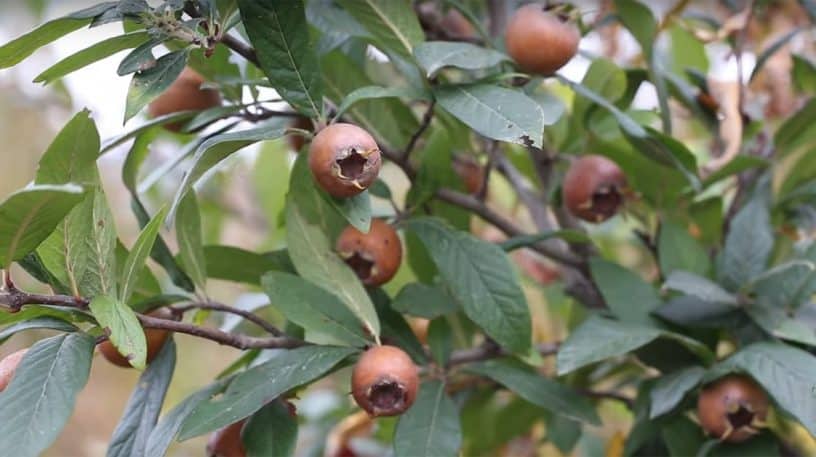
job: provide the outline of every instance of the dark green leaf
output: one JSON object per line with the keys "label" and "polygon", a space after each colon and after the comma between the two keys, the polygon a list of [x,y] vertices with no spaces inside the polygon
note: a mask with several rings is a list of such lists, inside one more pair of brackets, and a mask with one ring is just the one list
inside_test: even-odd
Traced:
{"label": "dark green leaf", "polygon": [[440,317],[432,320],[428,325],[427,330],[427,343],[430,349],[431,354],[433,358],[439,366],[445,366],[447,363],[454,348],[454,332],[448,320],[444,317]]}
{"label": "dark green leaf", "polygon": [[284,401],[277,400],[268,404],[249,418],[242,430],[241,437],[248,457],[286,457],[294,455],[298,434],[298,424],[296,416],[292,414]]}
{"label": "dark green leaf", "polygon": [[608,306],[619,319],[626,322],[651,324],[650,314],[661,302],[660,297],[652,286],[635,273],[615,263],[595,257],[590,260],[591,275],[599,288]]}
{"label": "dark green leaf", "polygon": [[47,329],[62,332],[74,332],[80,330],[71,323],[59,318],[46,316],[42,316],[27,320],[11,325],[0,330],[0,343],[2,343],[15,334],[24,331],[34,329]]}
{"label": "dark green leaf", "polygon": [[175,221],[177,241],[179,245],[179,255],[181,265],[199,289],[205,289],[207,275],[205,255],[202,238],[201,217],[195,193],[189,191],[186,196],[182,199],[177,212]]}
{"label": "dark green leaf", "polygon": [[155,127],[184,121],[197,115],[196,111],[183,111],[160,116],[152,119],[119,136],[113,138],[105,142],[101,152],[102,154],[106,153],[139,135]]}
{"label": "dark green leaf", "polygon": [[816,136],[816,130],[808,128],[816,123],[816,97],[809,100],[801,109],[787,119],[777,130],[774,136],[774,144],[776,148],[777,154],[780,158],[792,153],[802,146],[811,146]]}
{"label": "dark green leaf", "polygon": [[705,277],[711,269],[711,263],[707,252],[695,238],[691,236],[686,228],[667,221],[661,226],[657,242],[659,264],[663,275],[668,275],[679,270],[687,271]]}
{"label": "dark green leaf", "polygon": [[106,295],[99,295],[90,302],[89,307],[112,343],[121,354],[128,359],[129,363],[137,369],[141,369],[145,367],[147,351],[145,334],[138,319],[132,309],[120,301]]}
{"label": "dark green leaf", "polygon": [[784,308],[779,308],[762,302],[758,302],[747,305],[745,309],[747,313],[757,325],[769,334],[781,339],[807,345],[812,347],[816,347],[816,332],[812,326],[788,314]]}
{"label": "dark green leaf", "polygon": [[164,208],[156,214],[151,222],[144,228],[135,242],[124,264],[122,272],[121,281],[120,301],[123,303],[128,303],[142,272],[146,262],[158,236],[159,231],[168,210]]}
{"label": "dark green leaf", "polygon": [[437,381],[428,381],[421,385],[417,398],[413,406],[399,418],[394,438],[394,449],[396,457],[451,457],[458,456],[462,442],[462,433],[457,408],[453,401],[447,396],[444,383]]}
{"label": "dark green leaf", "polygon": [[697,386],[702,379],[705,371],[702,367],[696,366],[692,366],[661,377],[650,391],[650,418],[654,418],[670,412],[673,409],[680,403],[685,395]]}
{"label": "dark green leaf", "polygon": [[395,52],[401,56],[410,58],[413,53],[413,48],[424,40],[424,35],[410,2],[406,0],[379,1],[375,0],[339,0],[340,5],[354,17],[373,37],[374,44],[384,50]]}
{"label": "dark green leaf", "polygon": [[46,85],[71,73],[112,55],[120,51],[136,47],[149,39],[149,34],[143,31],[139,31],[110,38],[100,42],[63,59],[40,74],[34,80],[34,82],[41,82]]}
{"label": "dark green leaf", "polygon": [[479,70],[493,67],[504,61],[510,61],[509,57],[497,51],[468,43],[456,42],[432,41],[418,44],[414,50],[414,56],[426,72],[427,78],[433,78],[440,69],[447,67],[454,67],[469,70]]}
{"label": "dark green leaf", "polygon": [[645,5],[635,0],[615,0],[615,6],[620,20],[623,24],[633,35],[640,45],[645,56],[649,59],[652,53],[652,48],[656,39],[658,31],[658,26],[654,16],[649,8]]}
{"label": "dark green leaf", "polygon": [[425,349],[403,315],[396,311],[391,307],[390,300],[387,294],[380,289],[371,289],[369,292],[382,327],[382,338],[390,344],[400,347],[408,353],[417,364],[424,364],[428,362]]}
{"label": "dark green leaf", "polygon": [[366,86],[354,90],[345,97],[334,115],[334,119],[339,119],[351,106],[360,101],[383,98],[397,98],[401,97],[413,100],[421,99],[426,100],[429,98],[429,94],[420,92],[416,89],[409,87],[392,87],[370,86]]}
{"label": "dark green leaf", "polygon": [[[117,243],[117,236],[112,213],[109,207],[101,185],[94,189],[93,195],[89,195],[88,200],[78,207],[77,214],[71,213],[72,224],[77,224],[66,228],[70,232],[72,237],[85,236],[78,243],[78,249],[81,253],[81,266],[82,276],[78,278],[78,289],[82,296],[93,297],[103,294],[112,296],[116,296],[117,282],[117,265],[115,252]],[[84,226],[84,230],[77,230],[79,225]]]}
{"label": "dark green leaf", "polygon": [[397,311],[407,314],[421,317],[431,319],[456,311],[458,308],[452,297],[449,296],[440,285],[430,286],[420,283],[409,283],[402,288],[397,294],[392,304],[393,308]]}
{"label": "dark green leaf", "polygon": [[753,168],[766,168],[771,164],[766,160],[759,157],[744,155],[737,155],[735,158],[704,179],[703,184],[705,188],[723,179]]}
{"label": "dark green leaf", "polygon": [[795,87],[799,92],[812,94],[816,92],[816,65],[806,57],[795,54],[793,56],[793,65],[792,76]]}
{"label": "dark green leaf", "polygon": [[684,292],[685,294],[694,296],[704,301],[729,305],[736,307],[738,304],[738,298],[724,289],[718,284],[703,277],[683,271],[674,271],[666,280],[664,287],[668,289]]}
{"label": "dark green leaf", "polygon": [[96,126],[88,110],[83,110],[70,120],[53,141],[40,160],[35,180],[35,184],[52,184],[87,183],[93,180],[96,160],[99,156],[100,140]]}
{"label": "dark green leaf", "polygon": [[156,59],[153,53],[153,49],[161,43],[161,39],[152,39],[142,44],[128,54],[120,63],[116,73],[120,76],[125,76],[140,71],[148,69],[156,64]]}
{"label": "dark green leaf", "polygon": [[268,271],[278,271],[294,273],[294,267],[286,251],[277,251],[264,254],[260,254],[228,246],[205,246],[204,251],[204,257],[207,263],[206,267],[209,277],[217,279],[260,285],[262,276]]}
{"label": "dark green leaf", "polygon": [[736,215],[732,221],[725,242],[724,249],[718,259],[718,276],[721,283],[731,290],[737,290],[765,271],[774,243],[774,235],[770,222],[768,209],[761,200],[755,199],[746,204]]}
{"label": "dark green leaf", "polygon": [[161,57],[156,61],[156,65],[148,69],[135,73],[128,91],[124,121],[126,122],[136,115],[147,105],[168,88],[180,75],[186,64],[189,51],[183,50],[169,53]]}

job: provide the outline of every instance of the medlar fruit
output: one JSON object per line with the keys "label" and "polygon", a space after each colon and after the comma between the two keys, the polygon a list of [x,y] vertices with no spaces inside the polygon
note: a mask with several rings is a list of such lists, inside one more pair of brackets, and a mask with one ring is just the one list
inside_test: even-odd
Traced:
{"label": "medlar fruit", "polygon": [[247,419],[244,419],[220,429],[213,433],[208,440],[206,447],[206,453],[207,457],[246,457],[246,452],[241,437],[241,431]]}
{"label": "medlar fruit", "polygon": [[309,163],[311,170],[319,185],[332,196],[344,198],[353,196],[358,194],[370,186],[377,178],[381,165],[381,159],[379,147],[370,134],[361,128],[354,125],[342,123],[335,123],[321,130],[313,139],[309,151]]}
{"label": "medlar fruit", "polygon": [[402,248],[399,236],[392,226],[380,219],[372,219],[369,232],[364,234],[351,225],[345,228],[336,241],[336,251],[352,269],[366,286],[379,286],[392,279],[400,267],[402,258]]}
{"label": "medlar fruit", "polygon": [[465,17],[461,12],[454,8],[450,8],[446,14],[442,18],[439,25],[447,34],[455,38],[475,38],[477,34],[474,27]]}
{"label": "medlar fruit", "polygon": [[361,357],[353,369],[352,378],[352,394],[356,403],[372,417],[400,415],[409,408],[415,400],[419,384],[419,377],[418,368],[404,351],[394,346],[376,346],[366,351]]}
{"label": "medlar fruit", "polygon": [[485,179],[485,170],[483,166],[476,161],[473,157],[459,154],[453,157],[452,165],[455,172],[463,181],[466,191],[472,195],[478,194],[481,190]]}
{"label": "medlar fruit", "polygon": [[707,434],[723,441],[734,443],[738,443],[748,439],[759,432],[758,428],[764,423],[768,412],[769,400],[765,392],[749,377],[742,375],[728,375],[704,387],[698,396],[697,411],[700,424]]}
{"label": "medlar fruit", "polygon": [[581,36],[578,29],[566,16],[553,14],[544,6],[537,4],[528,4],[518,9],[508,23],[505,34],[506,46],[508,53],[521,68],[527,72],[545,75],[550,75],[566,64],[577,52]]}
{"label": "medlar fruit", "polygon": [[[145,334],[147,345],[147,353],[146,362],[149,363],[156,357],[170,335],[169,331],[157,329],[145,329]],[[99,344],[99,350],[106,359],[113,364],[122,367],[127,368],[132,367],[127,357],[123,356],[109,340],[107,340]],[[171,312],[164,308],[161,308],[148,314],[151,316],[166,319],[172,318]]]}
{"label": "medlar fruit", "polygon": [[25,355],[28,349],[22,349],[11,354],[0,360],[0,392],[4,391],[11,381],[15,373],[17,368]]}
{"label": "medlar fruit", "polygon": [[[210,89],[202,89],[201,86],[205,81],[204,77],[188,66],[171,85],[148,106],[148,112],[151,117],[158,117],[169,114],[184,111],[201,111],[221,105],[222,101],[220,93],[216,90]],[[177,122],[164,125],[167,130],[174,132],[179,132],[185,124],[184,122]]]}
{"label": "medlar fruit", "polygon": [[574,161],[565,175],[562,187],[562,195],[567,208],[574,216],[589,222],[598,223],[608,219],[616,214],[624,202],[625,198],[626,179],[621,169],[612,161],[602,156],[596,155],[585,155]]}

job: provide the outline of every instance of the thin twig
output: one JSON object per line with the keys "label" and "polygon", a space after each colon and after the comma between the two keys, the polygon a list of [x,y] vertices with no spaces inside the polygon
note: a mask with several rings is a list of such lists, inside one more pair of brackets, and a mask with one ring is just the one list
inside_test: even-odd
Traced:
{"label": "thin twig", "polygon": [[408,144],[402,153],[399,159],[402,162],[407,163],[410,157],[410,155],[414,149],[420,137],[423,135],[430,125],[433,118],[436,100],[431,101],[426,110],[419,127],[412,136]]}
{"label": "thin twig", "polygon": [[[452,353],[446,366],[448,368],[464,364],[488,360],[511,354],[495,344],[486,344],[474,348],[459,350]],[[537,346],[538,353],[542,356],[551,356],[557,353],[560,343],[542,343]]]}
{"label": "thin twig", "polygon": [[225,345],[240,349],[269,348],[289,349],[304,346],[310,343],[288,336],[255,337],[239,334],[228,333],[218,329],[198,326],[181,322],[144,315],[136,314],[140,321],[145,328],[166,330],[190,335],[206,339]]}
{"label": "thin twig", "polygon": [[228,34],[225,34],[221,37],[220,42],[255,65],[260,67],[260,63],[256,51],[252,47],[233,36]]}
{"label": "thin twig", "polygon": [[286,335],[275,326],[259,316],[251,312],[221,303],[209,301],[210,302],[196,302],[180,307],[174,309],[183,313],[193,309],[198,309],[209,310],[233,314],[240,316],[264,329],[269,333],[275,336],[280,337]]}

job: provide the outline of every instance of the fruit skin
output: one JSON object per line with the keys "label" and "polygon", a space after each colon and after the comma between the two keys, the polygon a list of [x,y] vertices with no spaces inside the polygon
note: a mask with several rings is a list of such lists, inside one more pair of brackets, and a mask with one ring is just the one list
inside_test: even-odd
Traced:
{"label": "fruit skin", "polygon": [[573,163],[565,175],[562,187],[563,198],[567,208],[573,215],[588,222],[597,223],[604,221],[615,215],[624,202],[624,194],[626,190],[626,178],[621,169],[612,161],[602,156],[596,155],[587,155],[579,158]]}
{"label": "fruit skin", "polygon": [[581,36],[577,27],[558,16],[547,11],[544,6],[537,4],[528,4],[518,9],[508,23],[505,34],[506,47],[509,54],[522,69],[531,73],[550,75],[566,64],[577,52]]}
{"label": "fruit skin", "polygon": [[474,195],[478,194],[481,190],[485,179],[485,170],[483,166],[478,163],[475,159],[470,156],[464,155],[455,155],[452,164],[454,171],[462,180],[466,190],[469,194]]}
{"label": "fruit skin", "polygon": [[[728,375],[704,387],[698,397],[697,412],[700,424],[707,434],[723,441],[734,443],[742,442],[759,433],[755,426],[764,422],[767,416],[769,405],[769,401],[766,394],[757,383],[747,376],[739,375]],[[734,414],[741,409],[740,413]]]}
{"label": "fruit skin", "polygon": [[347,198],[358,194],[370,186],[377,178],[381,165],[381,159],[379,147],[371,135],[363,129],[352,124],[336,123],[323,129],[313,138],[309,152],[309,162],[310,168],[319,185],[331,195],[335,197]]}
{"label": "fruit skin", "polygon": [[6,389],[10,383],[15,373],[17,368],[25,355],[28,349],[19,350],[7,356],[0,361],[0,392]]}
{"label": "fruit skin", "polygon": [[454,8],[450,8],[446,14],[442,18],[439,24],[441,28],[447,32],[450,35],[457,38],[475,38],[477,34],[473,25],[466,19],[464,15]]}
{"label": "fruit skin", "polygon": [[[157,329],[145,329],[145,335],[147,343],[147,353],[146,362],[149,364],[157,355],[170,335],[169,331]],[[107,340],[98,345],[99,350],[108,361],[117,366],[126,368],[130,368],[131,366],[127,358],[119,353],[110,341]],[[166,308],[161,308],[147,315],[165,319],[173,318],[171,314]]]}
{"label": "fruit skin", "polygon": [[405,352],[395,346],[375,346],[364,353],[354,367],[352,375],[352,394],[356,403],[372,417],[400,415],[409,408],[415,400],[419,385],[419,372],[417,367]]}
{"label": "fruit skin", "polygon": [[335,247],[340,256],[349,264],[364,284],[368,286],[379,286],[392,279],[400,267],[402,259],[402,247],[400,239],[397,233],[391,225],[380,219],[372,219],[369,232],[364,234],[351,225],[345,228],[338,238]]}
{"label": "fruit skin", "polygon": [[[222,105],[221,94],[217,90],[209,89],[201,89],[201,85],[206,81],[201,75],[187,66],[171,85],[148,106],[149,115],[154,118],[173,113],[184,111],[200,111]],[[163,125],[168,131],[179,132],[186,122],[177,122]]]}
{"label": "fruit skin", "polygon": [[[300,134],[292,133],[287,135],[287,141],[292,150],[299,153],[306,142],[306,138]],[[311,120],[305,117],[298,117],[291,123],[290,127],[309,131],[313,131],[314,127]]]}
{"label": "fruit skin", "polygon": [[218,430],[211,435],[206,446],[206,453],[207,457],[246,457],[246,452],[241,437],[241,431],[247,419],[244,419]]}

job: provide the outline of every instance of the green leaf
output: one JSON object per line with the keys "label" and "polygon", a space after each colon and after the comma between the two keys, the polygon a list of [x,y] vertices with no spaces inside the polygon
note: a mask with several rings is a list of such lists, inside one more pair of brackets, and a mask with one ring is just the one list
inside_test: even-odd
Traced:
{"label": "green leaf", "polygon": [[405,314],[431,319],[454,312],[458,309],[456,302],[448,295],[440,285],[430,286],[420,283],[408,283],[398,292],[393,301],[392,306],[395,310]]}
{"label": "green leaf", "polygon": [[475,238],[467,233],[453,230],[437,219],[420,218],[407,221],[404,225],[421,239],[434,261],[449,291],[468,317],[483,329],[485,333],[510,351],[520,354],[527,352],[531,346],[531,318],[526,299],[516,274],[506,254],[497,246]]}
{"label": "green leaf", "polygon": [[721,283],[730,290],[738,289],[765,271],[773,248],[774,236],[767,207],[760,199],[754,199],[744,206],[733,219],[726,237],[724,248],[718,259],[718,276]]}
{"label": "green leaf", "polygon": [[764,49],[759,55],[750,76],[749,81],[752,81],[760,72],[770,57],[787,44],[794,37],[802,30],[800,28],[796,28],[778,38]]}
{"label": "green leaf", "polygon": [[447,318],[441,317],[431,321],[427,327],[427,343],[434,361],[440,366],[445,366],[448,362],[451,354],[454,348],[454,332]]}
{"label": "green leaf", "polygon": [[816,97],[809,100],[801,109],[787,119],[777,130],[774,136],[774,142],[777,152],[777,157],[782,158],[795,151],[801,146],[812,145],[816,134],[816,130],[808,128],[816,122]]}
{"label": "green leaf", "polygon": [[157,422],[176,364],[176,347],[173,340],[169,339],[163,346],[155,358],[140,377],[133,392],[130,397],[120,420],[109,442],[107,457],[117,457],[144,456],[148,444],[148,440]]}
{"label": "green leaf", "polygon": [[266,457],[270,456],[285,457],[294,455],[298,434],[298,422],[296,416],[292,414],[284,401],[276,400],[266,405],[250,417],[242,429],[241,437],[248,457]]}
{"label": "green leaf", "polygon": [[462,442],[462,432],[457,408],[455,404],[446,394],[445,385],[441,382],[433,380],[422,384],[414,405],[404,414],[399,418],[394,437],[394,449],[396,457],[453,457],[458,456]]}
{"label": "green leaf", "polygon": [[45,451],[57,437],[73,412],[76,397],[88,381],[94,345],[94,337],[83,333],[69,333],[38,341],[26,353],[9,385],[0,395],[0,445],[7,456],[36,456]]}
{"label": "green leaf", "polygon": [[353,226],[363,233],[369,232],[371,221],[371,205],[370,196],[368,191],[364,191],[354,196],[346,198],[335,198],[331,196],[323,189],[315,185],[315,190],[341,215]]}
{"label": "green leaf", "polygon": [[284,314],[288,320],[302,327],[306,332],[306,340],[319,344],[331,344],[362,347],[370,343],[363,331],[363,325],[343,304],[338,297],[317,285],[292,274],[280,272],[269,272],[263,276],[261,283],[264,290],[270,299],[270,303]]}
{"label": "green leaf", "polygon": [[153,49],[157,46],[162,43],[161,39],[154,38],[149,41],[143,43],[137,47],[121,60],[116,72],[120,76],[125,76],[150,67],[156,64],[156,59],[153,53]]}
{"label": "green leaf", "polygon": [[207,275],[205,255],[202,238],[201,217],[195,193],[189,191],[186,196],[182,199],[177,212],[175,221],[177,241],[179,245],[179,255],[181,265],[200,290],[205,288]]}
{"label": "green leaf", "polygon": [[237,132],[230,132],[214,136],[208,139],[199,146],[192,160],[194,164],[184,178],[175,195],[169,217],[174,218],[182,199],[191,187],[209,170],[234,153],[246,147],[259,142],[276,139],[282,137],[286,131],[280,120],[274,120],[255,128]]}
{"label": "green leaf", "polygon": [[56,228],[69,211],[81,201],[84,195],[82,188],[75,185],[67,184],[62,186],[46,185],[37,185],[23,189],[12,194],[0,205],[0,264],[7,268],[13,261],[18,260],[36,249]]}
{"label": "green leaf", "polygon": [[654,16],[649,8],[645,5],[635,0],[615,0],[615,7],[619,18],[622,23],[632,34],[638,42],[648,60],[651,55],[653,45],[657,37],[658,27]]}
{"label": "green leaf", "polygon": [[206,270],[210,278],[260,285],[262,276],[269,271],[296,272],[286,251],[277,251],[264,254],[260,254],[228,246],[205,246],[204,251],[204,257],[206,261]]}
{"label": "green leaf", "polygon": [[429,99],[429,94],[420,92],[416,89],[411,87],[393,87],[371,86],[366,86],[354,90],[345,97],[334,115],[334,120],[338,119],[352,106],[356,103],[365,100],[385,98],[407,98],[413,100],[425,100]]}
{"label": "green leaf", "polygon": [[222,390],[227,385],[227,380],[220,380],[209,385],[187,397],[161,418],[161,419],[151,432],[148,439],[145,451],[145,457],[164,457],[170,445],[186,419],[200,403],[208,399],[213,395]]}
{"label": "green leaf", "polygon": [[469,70],[478,70],[491,68],[502,62],[511,60],[508,56],[497,51],[468,43],[458,42],[432,41],[418,44],[414,50],[414,55],[418,63],[426,72],[426,77],[433,78],[440,69],[447,67],[454,67]]}
{"label": "green leaf", "polygon": [[725,290],[718,284],[706,278],[684,271],[674,271],[667,279],[663,288],[684,292],[685,294],[694,296],[708,302],[725,304],[734,307],[738,306],[738,297]]}
{"label": "green leaf", "polygon": [[322,116],[322,106],[323,92],[319,62],[312,46],[302,0],[239,0],[239,6],[243,23],[250,39],[256,50],[262,69],[281,97],[300,113],[308,117],[315,118]]}
{"label": "green leaf", "polygon": [[667,222],[661,225],[657,243],[659,265],[664,276],[679,270],[687,271],[705,277],[711,269],[711,263],[707,251],[684,227],[670,222]]}
{"label": "green leaf", "polygon": [[133,48],[149,40],[150,38],[149,34],[143,31],[139,31],[106,39],[74,54],[61,60],[57,63],[41,73],[34,80],[35,83],[41,83],[47,85],[71,73],[112,55],[120,51]]}
{"label": "green leaf", "polygon": [[697,386],[704,376],[705,371],[702,367],[696,366],[692,366],[666,375],[660,378],[649,392],[650,398],[650,418],[655,418],[670,412],[680,403],[685,395]]}
{"label": "green leaf", "polygon": [[[84,273],[78,279],[78,289],[81,295],[87,297],[94,297],[98,295],[105,295],[116,296],[117,282],[117,265],[115,253],[117,242],[117,236],[112,214],[103,191],[100,185],[88,198],[87,202],[77,208],[83,211],[75,215],[71,215],[73,223],[84,225],[85,229],[69,235],[72,237],[83,236],[77,243],[83,265],[78,269]],[[77,225],[73,225],[66,230],[73,231]]]}
{"label": "green leaf", "polygon": [[535,101],[520,91],[489,84],[471,84],[467,85],[445,86],[434,89],[434,93],[440,106],[477,132],[491,139],[521,144],[528,142],[538,146],[542,144],[545,114],[543,108]]}
{"label": "green leaf", "polygon": [[566,386],[544,377],[534,372],[517,360],[505,358],[488,361],[466,366],[467,371],[487,377],[503,385],[526,400],[555,414],[562,415],[568,418],[599,426],[600,420],[591,402]]}
{"label": "green leaf", "polygon": [[[720,369],[742,371],[752,376],[769,394],[775,402],[805,426],[812,435],[816,435],[816,397],[813,393],[813,384],[816,377],[816,360],[814,356],[800,349],[779,342],[762,342],[747,346],[721,363]],[[716,367],[712,374],[718,372]]]}
{"label": "green leaf", "polygon": [[1,344],[17,333],[28,330],[35,329],[47,329],[62,332],[74,332],[79,330],[76,326],[60,318],[45,316],[40,317],[35,317],[29,320],[25,320],[8,326],[0,330],[0,344]]}
{"label": "green leaf", "polygon": [[372,289],[369,291],[382,327],[381,333],[383,337],[388,339],[390,343],[401,348],[406,351],[417,364],[426,364],[428,360],[425,349],[403,315],[393,309],[391,305],[389,296],[381,289]]}
{"label": "green leaf", "polygon": [[816,261],[816,245],[812,245],[797,259],[791,260],[783,264],[779,265],[764,273],[759,279],[755,279],[751,289],[757,297],[756,301],[779,309],[790,310],[797,309],[810,300],[816,289],[816,270],[814,270],[814,261]]}
{"label": "green leaf", "polygon": [[180,111],[182,112],[172,113],[154,118],[142,124],[123,134],[106,141],[100,153],[104,154],[134,138],[139,135],[156,127],[184,121],[196,116],[198,112],[192,111]]}
{"label": "green leaf", "polygon": [[567,229],[555,230],[532,235],[523,235],[507,239],[499,244],[504,251],[509,252],[521,248],[532,246],[540,242],[555,238],[561,239],[573,243],[592,243],[591,238],[583,232],[577,230]]}
{"label": "green leaf", "polygon": [[355,349],[324,346],[308,346],[282,352],[267,362],[249,369],[237,375],[223,394],[216,399],[209,399],[199,404],[184,422],[180,434],[180,440],[184,440],[210,432],[238,421],[258,411],[266,402],[292,389],[310,382],[326,373],[345,358],[354,353]]}
{"label": "green leaf", "polygon": [[128,256],[123,268],[121,282],[120,301],[123,303],[128,303],[144,266],[155,243],[160,229],[167,212],[167,208],[162,208],[154,217],[148,225],[144,228],[135,242]]}
{"label": "green leaf", "polygon": [[779,308],[760,301],[760,302],[750,304],[745,307],[746,312],[757,325],[769,334],[781,339],[807,345],[812,347],[816,347],[816,332],[810,324],[802,321],[787,313],[785,308]]}
{"label": "green leaf", "polygon": [[[816,93],[816,65],[806,57],[795,54],[793,56],[793,65],[792,75],[794,84],[798,91],[802,93]],[[813,3],[816,7],[816,2]]]}
{"label": "green leaf", "polygon": [[124,121],[125,123],[137,114],[147,105],[167,89],[178,77],[185,67],[189,52],[184,50],[169,53],[161,57],[156,61],[156,65],[148,69],[138,72],[134,75],[128,90]]}
{"label": "green leaf", "polygon": [[738,155],[722,167],[704,179],[703,183],[704,189],[719,181],[747,170],[755,168],[766,168],[770,166],[770,162],[760,157],[744,155]]}
{"label": "green leaf", "polygon": [[393,0],[389,1],[369,0],[339,0],[340,5],[354,17],[372,36],[374,44],[385,51],[392,51],[403,57],[411,58],[414,46],[424,41],[424,34],[411,5],[408,0]]}
{"label": "green leaf", "polygon": [[100,146],[100,138],[96,125],[90,115],[90,111],[83,110],[72,118],[58,134],[40,160],[35,180],[35,184],[53,184],[86,183],[93,181],[96,160],[99,156]]}
{"label": "green leaf", "polygon": [[145,369],[147,351],[145,333],[133,310],[120,301],[106,295],[99,295],[90,302],[89,306],[94,316],[105,331],[110,341],[122,356],[127,358],[130,364],[137,369]]}
{"label": "green leaf", "polygon": [[650,313],[662,302],[656,290],[648,283],[635,273],[619,265],[594,256],[590,261],[590,269],[594,280],[601,292],[608,307],[621,320],[627,322],[648,324],[652,322]]}
{"label": "green leaf", "polygon": [[108,1],[73,13],[58,19],[47,22],[30,32],[0,47],[0,69],[8,68],[16,65],[25,59],[38,49],[60,38],[89,24],[93,18],[97,17],[118,6],[119,1]]}

